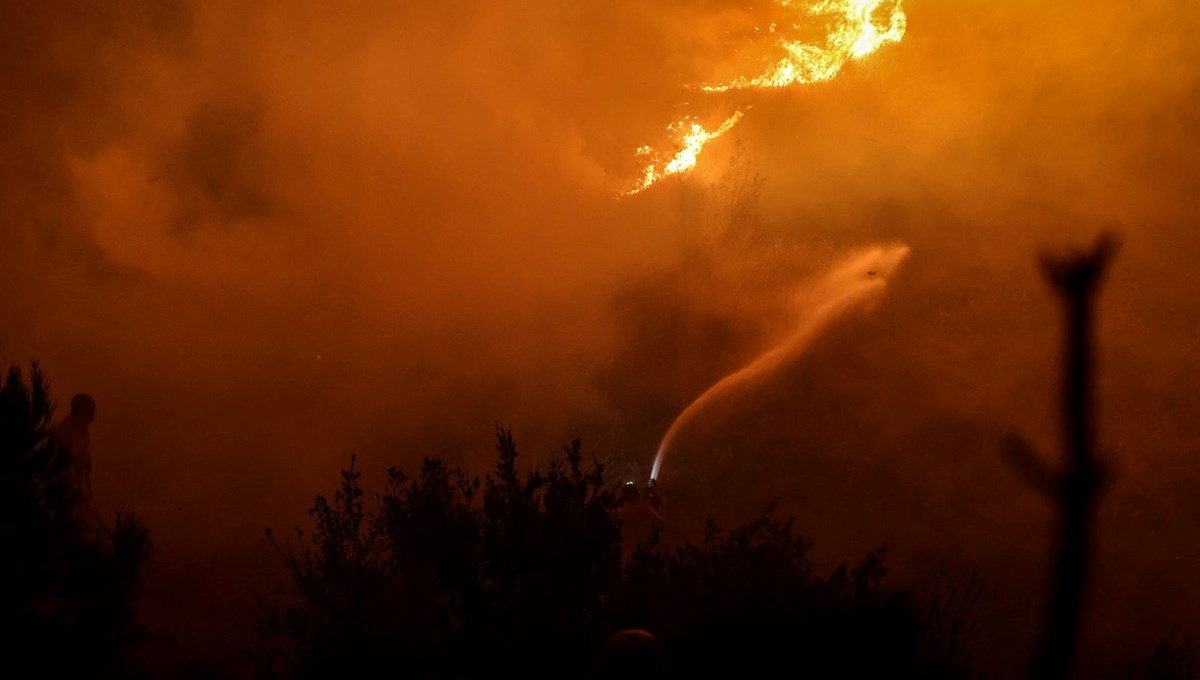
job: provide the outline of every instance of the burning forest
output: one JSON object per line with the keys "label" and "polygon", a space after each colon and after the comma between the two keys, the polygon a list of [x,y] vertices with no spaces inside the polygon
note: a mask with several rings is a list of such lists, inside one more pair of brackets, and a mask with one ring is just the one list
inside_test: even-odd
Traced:
{"label": "burning forest", "polygon": [[1200,616],[1200,388],[1200,297],[1193,288],[1200,149],[1200,8],[1174,0],[1130,4],[855,0],[359,3],[62,0],[0,7],[0,357],[9,368],[0,383],[0,676],[128,678],[559,677],[685,678],[773,673],[835,678],[1195,678]]}

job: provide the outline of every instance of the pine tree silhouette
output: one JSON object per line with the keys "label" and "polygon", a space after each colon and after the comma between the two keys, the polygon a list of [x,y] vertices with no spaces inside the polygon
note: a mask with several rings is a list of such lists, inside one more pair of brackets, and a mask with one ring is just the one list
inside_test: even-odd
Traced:
{"label": "pine tree silhouette", "polygon": [[34,360],[27,379],[15,364],[0,385],[0,647],[0,663],[12,664],[11,668],[34,668],[46,676],[117,677],[130,674],[128,654],[137,639],[136,611],[140,593],[140,570],[150,553],[148,528],[133,515],[118,513],[113,528],[99,535],[79,522],[75,507],[81,500],[76,490],[60,482],[70,463],[70,453],[54,435],[54,405],[46,376]]}

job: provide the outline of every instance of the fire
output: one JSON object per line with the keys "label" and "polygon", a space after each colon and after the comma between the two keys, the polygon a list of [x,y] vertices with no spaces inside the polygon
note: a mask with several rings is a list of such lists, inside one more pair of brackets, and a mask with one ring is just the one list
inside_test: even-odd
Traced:
{"label": "fire", "polygon": [[637,156],[650,156],[651,162],[644,168],[642,177],[628,194],[635,194],[648,188],[664,177],[689,171],[695,167],[703,147],[710,141],[726,133],[742,118],[743,112],[737,111],[714,130],[709,131],[693,118],[689,118],[674,122],[668,128],[678,150],[671,156],[655,151],[648,145],[638,149]]}
{"label": "fire", "polygon": [[[755,77],[742,76],[728,83],[699,86],[705,92],[722,92],[752,88],[777,88],[832,80],[849,61],[867,56],[886,44],[900,42],[906,31],[908,21],[900,0],[826,0],[804,7],[797,7],[795,0],[778,0],[781,7],[794,9],[798,14],[788,29],[781,29],[775,23],[768,35],[785,54],[769,70]],[[824,45],[807,44],[797,36],[806,27],[802,19],[827,20]]]}
{"label": "fire", "polygon": [[[807,3],[796,0],[775,0],[779,8],[793,15],[793,20],[782,28],[777,22],[771,24],[765,36],[784,54],[768,70],[756,76],[741,76],[729,82],[700,85],[699,90],[709,93],[723,93],[754,88],[777,88],[828,81],[837,76],[849,61],[867,56],[886,44],[900,42],[906,32],[907,18],[902,7],[902,0],[823,0]],[[657,151],[649,146],[639,147],[637,157],[650,157],[640,178],[625,195],[638,194],[669,175],[685,173],[693,169],[705,144],[727,132],[740,120],[744,112],[740,109],[711,132],[693,118],[685,118],[672,123],[667,128],[675,153]],[[805,41],[801,34],[811,30],[814,23],[822,21],[825,27],[824,40],[819,44]]]}

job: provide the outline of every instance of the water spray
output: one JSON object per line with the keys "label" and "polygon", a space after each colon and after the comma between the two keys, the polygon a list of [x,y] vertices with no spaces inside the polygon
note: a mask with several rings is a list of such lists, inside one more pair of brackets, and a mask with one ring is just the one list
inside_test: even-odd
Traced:
{"label": "water spray", "polygon": [[804,296],[808,311],[792,334],[756,357],[743,367],[717,381],[685,408],[670,425],[658,446],[647,487],[654,485],[661,471],[664,459],[679,431],[707,406],[778,371],[796,360],[819,334],[845,314],[863,308],[876,299],[885,287],[887,279],[907,256],[909,247],[901,245],[874,247],[851,256],[831,271]]}

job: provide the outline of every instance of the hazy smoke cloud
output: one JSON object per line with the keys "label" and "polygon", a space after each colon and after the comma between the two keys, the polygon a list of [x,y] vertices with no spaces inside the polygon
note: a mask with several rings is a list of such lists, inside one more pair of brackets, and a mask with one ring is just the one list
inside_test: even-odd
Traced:
{"label": "hazy smoke cloud", "polygon": [[[1167,0],[1109,7],[1088,3],[908,1],[908,35],[825,85],[750,95],[754,114],[707,150],[694,176],[618,201],[638,169],[631,152],[678,115],[689,84],[729,75],[732,42],[758,18],[735,1],[448,3],[100,3],[11,3],[0,11],[0,130],[6,146],[0,165],[0,357],[41,357],[63,398],[85,389],[97,396],[96,490],[104,506],[133,506],[148,515],[160,547],[152,596],[169,603],[171,577],[232,589],[210,612],[187,616],[219,628],[244,607],[248,564],[271,565],[256,539],[263,525],[288,526],[355,450],[369,472],[431,454],[484,464],[494,422],[512,424],[534,460],[573,435],[623,471],[645,473],[663,428],[702,388],[756,354],[790,322],[786,292],[858,245],[904,241],[913,254],[876,313],[822,338],[810,359],[710,425],[680,438],[695,464],[664,490],[682,526],[708,512],[739,518],[773,500],[802,516],[831,560],[890,541],[910,574],[948,554],[1039,595],[1045,508],[1004,469],[993,446],[998,432],[1016,426],[1053,451],[1057,316],[1032,260],[1041,245],[1090,237],[1102,223],[1116,223],[1127,241],[1102,302],[1103,433],[1121,477],[1106,501],[1093,642],[1118,640],[1132,621],[1151,640],[1170,616],[1195,625],[1194,536],[1200,510],[1188,497],[1200,476],[1196,339],[1200,300],[1192,293],[1194,189],[1200,176],[1196,31],[1200,10]],[[996,603],[1015,646],[1036,608]],[[699,116],[729,115],[720,98],[688,103]]]}

